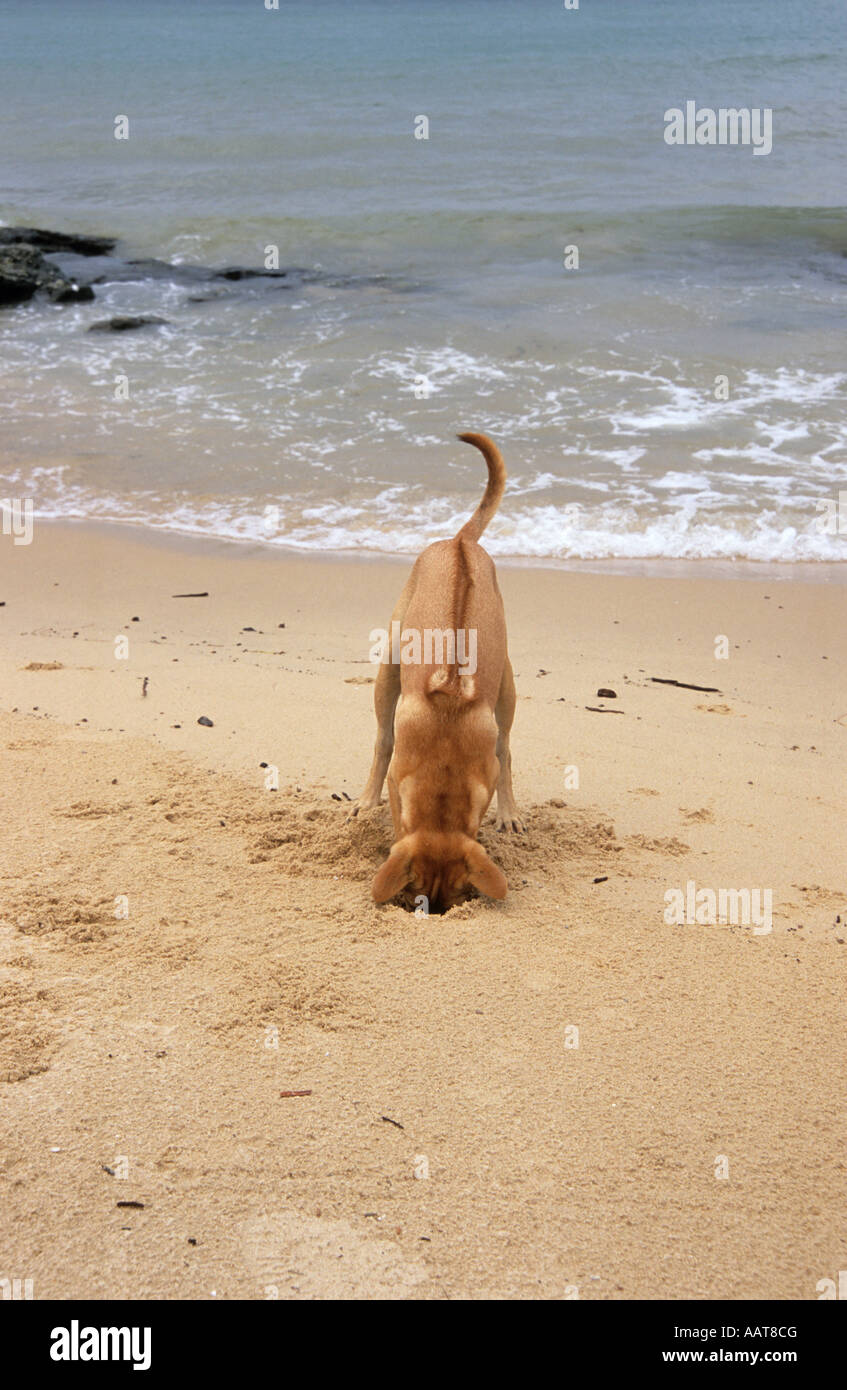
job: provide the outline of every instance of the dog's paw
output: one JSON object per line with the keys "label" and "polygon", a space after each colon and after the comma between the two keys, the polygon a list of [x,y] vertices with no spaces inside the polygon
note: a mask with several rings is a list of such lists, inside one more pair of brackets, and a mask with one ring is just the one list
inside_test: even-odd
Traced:
{"label": "dog's paw", "polygon": [[351,808],[347,819],[349,820],[357,817],[362,812],[366,812],[374,809],[381,804],[380,799],[366,798],[362,797]]}
{"label": "dog's paw", "polygon": [[498,832],[524,833],[526,830],[526,824],[517,811],[514,810],[510,812],[502,813],[498,812],[496,818],[496,828]]}

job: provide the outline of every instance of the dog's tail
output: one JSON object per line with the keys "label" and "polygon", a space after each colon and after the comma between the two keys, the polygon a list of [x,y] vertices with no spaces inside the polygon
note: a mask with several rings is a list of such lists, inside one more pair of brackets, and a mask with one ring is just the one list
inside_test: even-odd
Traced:
{"label": "dog's tail", "polygon": [[462,441],[473,445],[483,453],[488,469],[488,482],[480,503],[473,515],[458,533],[458,537],[478,541],[489,522],[497,510],[504,492],[506,477],[506,468],[499,450],[492,440],[482,433],[461,433],[457,437]]}

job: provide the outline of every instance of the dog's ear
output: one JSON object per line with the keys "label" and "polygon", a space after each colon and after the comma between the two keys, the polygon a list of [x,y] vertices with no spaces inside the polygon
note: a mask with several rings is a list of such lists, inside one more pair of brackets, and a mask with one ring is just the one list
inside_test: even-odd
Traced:
{"label": "dog's ear", "polygon": [[477,842],[471,842],[468,847],[466,858],[469,883],[487,897],[501,900],[506,897],[508,886],[505,876],[489,857],[483,847]]}
{"label": "dog's ear", "polygon": [[385,903],[398,894],[411,879],[411,848],[408,836],[394,845],[387,859],[379,869],[372,882],[372,897],[377,904]]}

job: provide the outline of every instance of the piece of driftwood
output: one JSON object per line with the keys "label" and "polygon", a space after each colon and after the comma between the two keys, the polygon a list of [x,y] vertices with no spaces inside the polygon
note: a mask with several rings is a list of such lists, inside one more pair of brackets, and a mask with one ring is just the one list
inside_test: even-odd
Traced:
{"label": "piece of driftwood", "polygon": [[718,688],[702,686],[683,682],[673,679],[650,677],[652,682],[705,693],[722,693]]}

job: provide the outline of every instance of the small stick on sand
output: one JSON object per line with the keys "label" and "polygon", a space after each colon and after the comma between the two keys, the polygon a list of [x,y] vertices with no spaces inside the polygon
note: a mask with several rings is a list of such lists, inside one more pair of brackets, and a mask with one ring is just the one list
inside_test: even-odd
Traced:
{"label": "small stick on sand", "polygon": [[197,593],[189,593],[173,595],[172,598],[201,598],[208,597],[209,595],[208,591]]}
{"label": "small stick on sand", "polygon": [[686,683],[673,679],[650,677],[652,682],[705,693],[722,693],[718,688],[710,687],[705,687],[698,685]]}

